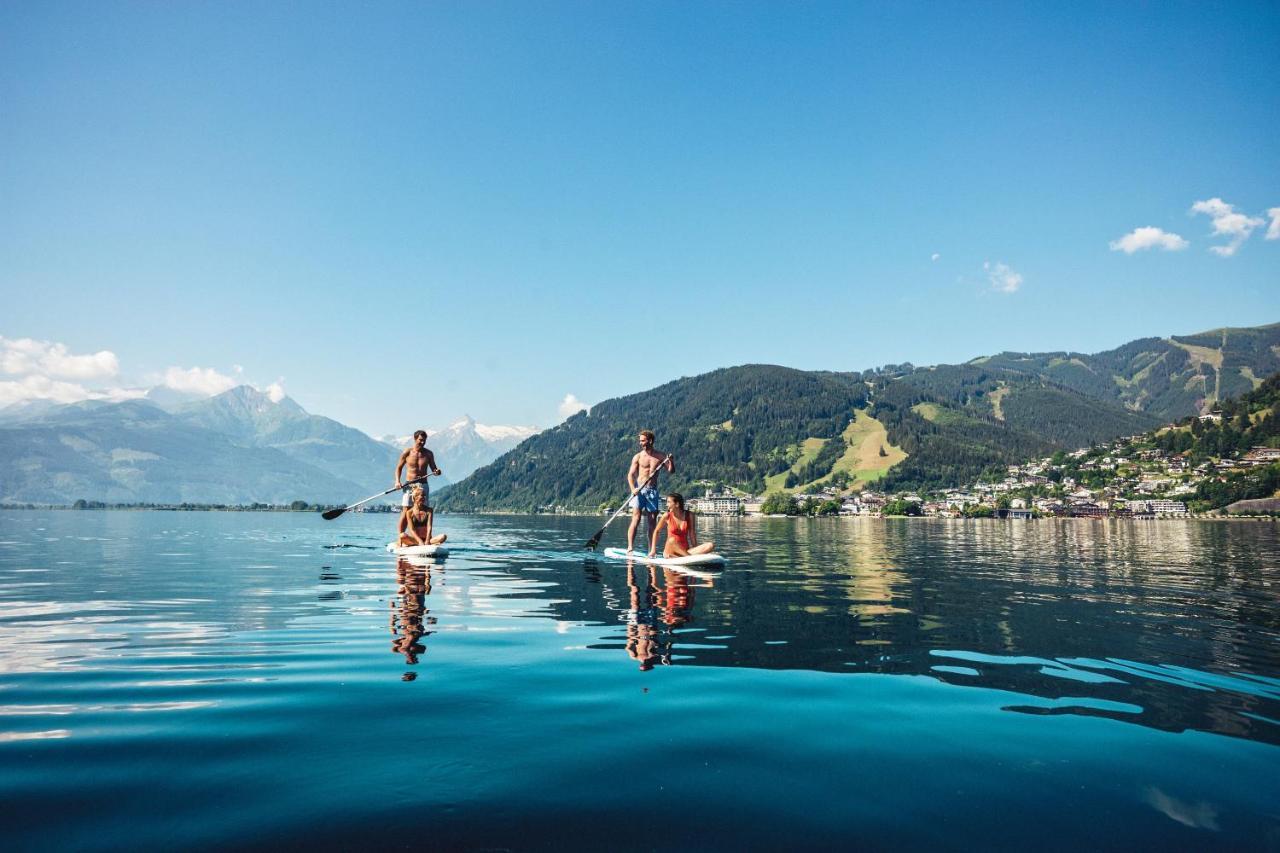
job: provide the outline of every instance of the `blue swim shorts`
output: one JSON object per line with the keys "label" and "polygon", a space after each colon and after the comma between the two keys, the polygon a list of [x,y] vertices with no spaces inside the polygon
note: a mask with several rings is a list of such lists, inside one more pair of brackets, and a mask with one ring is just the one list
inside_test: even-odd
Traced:
{"label": "blue swim shorts", "polygon": [[642,512],[647,513],[655,513],[659,511],[660,503],[660,496],[656,487],[644,487],[636,495],[629,500],[628,506],[634,509],[638,509]]}

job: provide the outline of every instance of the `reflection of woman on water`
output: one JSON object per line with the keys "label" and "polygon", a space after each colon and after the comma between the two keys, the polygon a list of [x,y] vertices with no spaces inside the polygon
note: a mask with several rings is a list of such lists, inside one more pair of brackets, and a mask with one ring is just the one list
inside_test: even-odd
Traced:
{"label": "reflection of woman on water", "polygon": [[[397,565],[398,596],[391,601],[391,617],[390,628],[393,635],[392,651],[405,655],[405,663],[416,666],[420,654],[425,652],[425,646],[418,642],[421,638],[435,632],[426,630],[428,626],[435,624],[435,618],[428,616],[424,598],[431,593],[431,568],[420,568],[403,559]],[[407,672],[403,680],[413,680],[416,675]]]}
{"label": "reflection of woman on water", "polygon": [[683,496],[674,492],[667,495],[667,510],[660,516],[651,537],[649,556],[655,555],[659,531],[666,528],[667,536],[664,548],[664,556],[670,558],[709,553],[714,549],[714,542],[698,543],[695,513],[686,509]]}
{"label": "reflection of woman on water", "polygon": [[694,590],[690,585],[687,577],[671,569],[664,569],[664,585],[659,591],[658,605],[661,612],[661,621],[671,629],[679,628],[692,620],[694,601]]}

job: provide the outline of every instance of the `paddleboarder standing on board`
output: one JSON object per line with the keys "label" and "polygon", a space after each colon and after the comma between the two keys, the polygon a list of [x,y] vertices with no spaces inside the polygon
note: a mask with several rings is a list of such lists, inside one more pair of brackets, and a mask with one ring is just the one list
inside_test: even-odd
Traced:
{"label": "paddleboarder standing on board", "polygon": [[[412,503],[411,493],[401,480],[401,471],[405,472],[407,481],[411,481],[424,477],[429,473],[438,477],[442,473],[437,466],[432,452],[425,445],[428,434],[423,430],[416,430],[413,436],[413,445],[405,450],[400,455],[395,472],[395,487],[403,489],[402,508],[409,508]],[[422,488],[424,495],[424,504],[430,509],[429,492],[429,481],[424,479],[418,486]]]}
{"label": "paddleboarder standing on board", "polygon": [[633,456],[627,475],[627,482],[632,494],[629,504],[634,511],[628,532],[627,548],[629,552],[634,550],[634,539],[642,516],[647,519],[650,539],[657,529],[656,521],[660,506],[660,498],[657,483],[659,472],[664,469],[669,473],[674,473],[674,457],[654,449],[654,432],[646,429],[639,432],[640,451]]}

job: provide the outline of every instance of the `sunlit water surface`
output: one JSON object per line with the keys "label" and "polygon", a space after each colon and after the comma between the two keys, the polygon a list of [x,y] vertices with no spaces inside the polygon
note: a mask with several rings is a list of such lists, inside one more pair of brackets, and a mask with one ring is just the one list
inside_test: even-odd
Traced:
{"label": "sunlit water surface", "polygon": [[810,847],[1028,849],[1280,849],[1280,540],[1275,523],[703,520],[730,562],[707,578],[584,558],[582,547],[600,518],[443,517],[454,551],[436,564],[399,563],[382,549],[393,516],[348,514],[330,523],[308,513],[0,512],[0,841],[6,849],[277,848],[733,849]]}

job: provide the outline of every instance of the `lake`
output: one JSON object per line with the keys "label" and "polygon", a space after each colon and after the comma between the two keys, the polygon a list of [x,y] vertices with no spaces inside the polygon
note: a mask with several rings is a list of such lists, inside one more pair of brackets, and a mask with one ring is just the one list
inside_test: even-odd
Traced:
{"label": "lake", "polygon": [[[1276,523],[819,519],[704,519],[699,527],[730,559],[723,571],[703,577],[586,557],[581,547],[603,518],[442,516],[452,553],[432,563],[398,561],[383,550],[395,516],[350,513],[331,523],[305,513],[0,512],[0,840],[6,850],[367,848],[612,850],[856,848],[885,849],[1280,849],[1280,528]],[[622,520],[607,531],[604,545],[623,544]]]}

